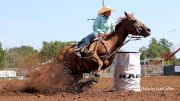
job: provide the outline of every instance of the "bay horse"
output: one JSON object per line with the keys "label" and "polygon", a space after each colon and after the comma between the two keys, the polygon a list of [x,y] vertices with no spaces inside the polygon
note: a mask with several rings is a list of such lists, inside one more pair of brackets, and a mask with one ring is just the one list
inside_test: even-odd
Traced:
{"label": "bay horse", "polygon": [[[95,73],[99,70],[103,70],[110,66],[111,65],[114,58],[114,54],[118,48],[122,46],[125,41],[125,40],[129,34],[133,35],[134,36],[139,36],[146,37],[150,35],[150,29],[143,24],[143,23],[139,21],[131,14],[124,12],[125,14],[125,16],[120,18],[115,27],[115,32],[111,33],[107,40],[102,40],[102,42],[96,41],[92,42],[89,46],[88,54],[88,58],[82,58],[78,57],[75,53],[76,46],[71,45],[71,46],[66,47],[62,53],[58,56],[56,57],[58,61],[63,63],[65,67],[64,67],[65,72],[66,72],[76,79],[73,80],[77,81],[83,78],[83,73]],[[101,43],[104,42],[109,49],[109,51],[107,55],[107,50],[103,44]],[[104,61],[105,54],[107,58]]]}

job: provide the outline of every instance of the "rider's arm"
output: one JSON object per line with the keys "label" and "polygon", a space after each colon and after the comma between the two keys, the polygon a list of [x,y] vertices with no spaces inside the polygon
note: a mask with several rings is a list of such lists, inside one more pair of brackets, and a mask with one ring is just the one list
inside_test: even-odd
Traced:
{"label": "rider's arm", "polygon": [[115,25],[112,19],[110,19],[111,21],[111,26],[110,29],[111,27],[111,32],[115,32]]}

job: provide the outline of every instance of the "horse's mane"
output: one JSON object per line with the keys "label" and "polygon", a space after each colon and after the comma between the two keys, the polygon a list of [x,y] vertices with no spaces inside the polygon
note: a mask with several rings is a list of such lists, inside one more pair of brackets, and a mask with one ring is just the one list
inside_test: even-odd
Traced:
{"label": "horse's mane", "polygon": [[125,17],[120,17],[116,23],[115,30],[115,32],[118,28],[119,30],[119,26],[120,27],[122,23],[127,17],[123,16]]}
{"label": "horse's mane", "polygon": [[[122,23],[127,17],[123,16],[125,17],[120,17],[116,23],[115,27],[115,31],[117,31],[121,25]],[[114,32],[112,32],[109,37],[110,38],[116,33]]]}

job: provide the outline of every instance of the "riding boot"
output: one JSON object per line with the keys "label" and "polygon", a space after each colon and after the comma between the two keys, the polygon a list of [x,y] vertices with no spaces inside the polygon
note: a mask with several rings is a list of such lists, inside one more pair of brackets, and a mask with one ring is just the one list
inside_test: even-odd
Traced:
{"label": "riding boot", "polygon": [[75,54],[79,57],[81,57],[81,48],[76,48],[75,50]]}

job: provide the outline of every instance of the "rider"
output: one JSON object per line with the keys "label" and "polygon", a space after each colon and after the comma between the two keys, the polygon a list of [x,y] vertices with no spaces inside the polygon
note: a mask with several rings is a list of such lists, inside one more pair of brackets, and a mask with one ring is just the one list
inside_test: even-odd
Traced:
{"label": "rider", "polygon": [[111,18],[110,17],[112,11],[115,11],[113,10],[108,6],[105,6],[98,11],[98,15],[95,20],[93,24],[93,31],[95,32],[93,32],[81,40],[78,45],[78,49],[76,50],[79,50],[85,46],[89,44],[89,42],[96,38],[97,37],[101,39],[103,39],[103,38],[108,36],[111,33],[115,31],[115,26]]}

